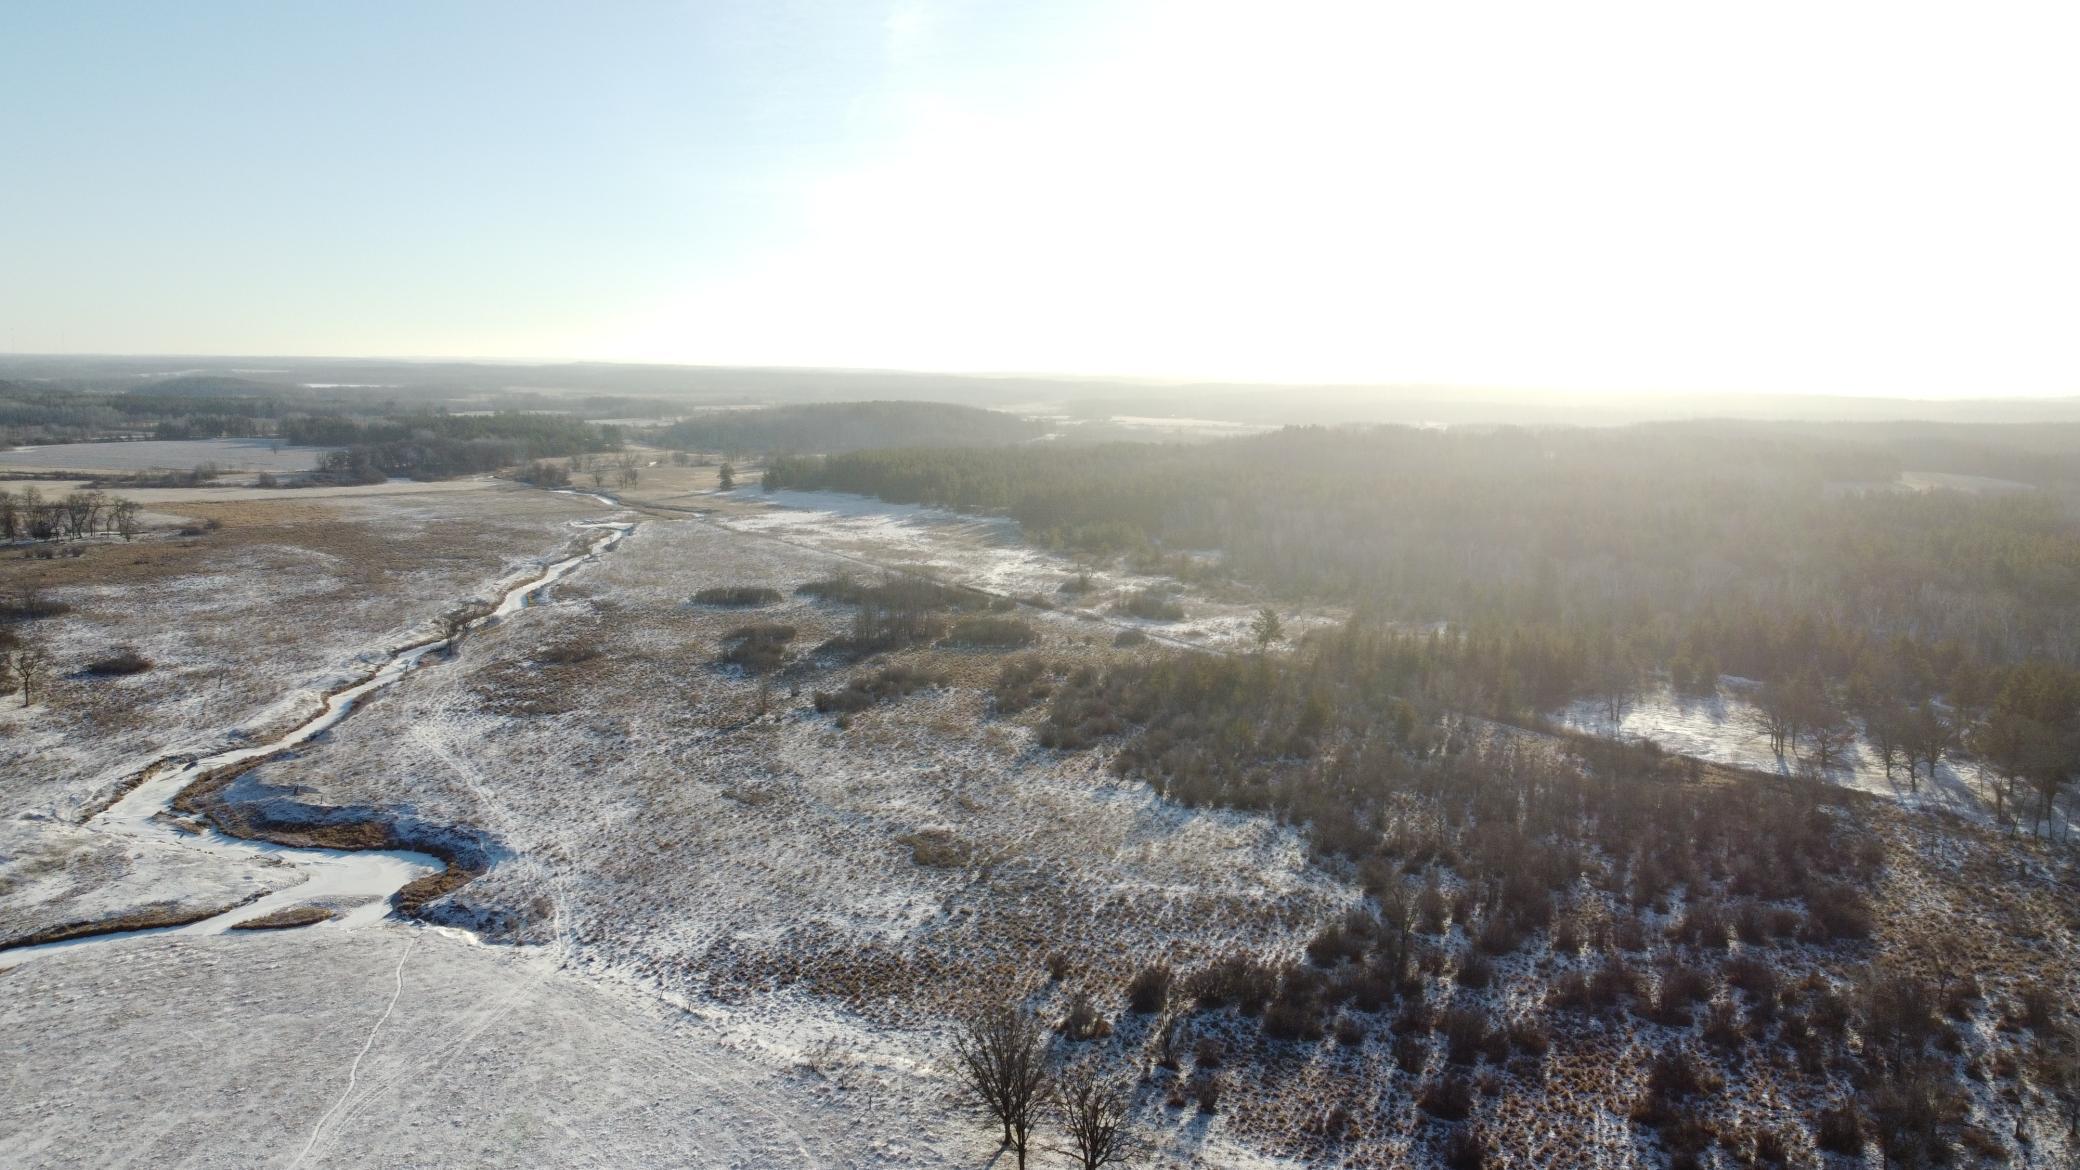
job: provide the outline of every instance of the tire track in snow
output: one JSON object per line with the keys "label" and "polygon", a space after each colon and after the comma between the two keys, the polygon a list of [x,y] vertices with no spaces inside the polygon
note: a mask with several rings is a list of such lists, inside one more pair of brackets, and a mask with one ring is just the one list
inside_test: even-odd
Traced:
{"label": "tire track in snow", "polygon": [[[554,968],[539,962],[530,977],[519,979],[479,1018],[442,1050],[433,1038],[409,1047],[405,1064],[394,1073],[366,1089],[339,1119],[342,1126],[356,1117],[369,1104],[422,1072],[418,1062],[418,1051],[433,1046],[433,1063],[423,1066],[423,1076],[435,1076],[471,1047],[486,1030],[502,1019],[522,996],[540,986]],[[414,728],[414,738],[456,774],[497,823],[503,838],[518,845],[511,821],[498,806],[479,771],[448,749],[428,728]],[[554,951],[560,961],[569,955],[569,937],[566,932],[567,875],[556,873],[538,859],[531,859],[552,888]]]}
{"label": "tire track in snow", "polygon": [[338,1100],[320,1117],[304,1147],[289,1165],[289,1170],[296,1170],[310,1154],[319,1141],[327,1122],[352,1094],[358,1080],[359,1068],[371,1049],[383,1025],[393,1013],[402,994],[402,972],[412,950],[417,945],[418,937],[415,933],[407,942],[394,971],[395,989],[383,1012],[369,1032],[362,1047],[350,1066],[348,1084]]}

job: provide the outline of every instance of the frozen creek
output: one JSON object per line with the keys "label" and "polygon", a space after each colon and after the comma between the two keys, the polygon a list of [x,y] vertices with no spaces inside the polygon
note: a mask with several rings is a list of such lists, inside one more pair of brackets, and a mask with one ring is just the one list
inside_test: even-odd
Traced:
{"label": "frozen creek", "polygon": [[[317,714],[267,743],[212,754],[184,763],[157,761],[138,770],[142,780],[86,824],[89,829],[134,838],[168,842],[242,863],[287,864],[301,873],[302,880],[208,918],[186,924],[98,934],[0,951],[0,970],[45,953],[77,949],[148,934],[215,934],[245,922],[297,906],[324,904],[341,907],[327,925],[350,928],[382,920],[390,913],[390,897],[409,883],[440,871],[444,862],[429,854],[406,850],[344,850],[293,847],[229,836],[211,827],[192,832],[171,821],[171,803],[186,787],[224,769],[265,760],[311,741],[349,717],[364,699],[399,682],[434,654],[450,647],[451,638],[437,638],[402,647],[364,680],[327,695]],[[573,526],[597,532],[584,550],[499,589],[496,603],[487,614],[464,627],[465,633],[495,623],[529,605],[542,592],[585,563],[614,548],[636,525],[631,522],[577,521]]]}

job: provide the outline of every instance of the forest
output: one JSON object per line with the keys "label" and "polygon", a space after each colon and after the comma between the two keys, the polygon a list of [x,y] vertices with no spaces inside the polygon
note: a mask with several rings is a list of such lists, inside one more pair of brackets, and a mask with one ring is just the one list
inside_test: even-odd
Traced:
{"label": "forest", "polygon": [[[1219,576],[1279,596],[1330,599],[1397,637],[1431,688],[1451,687],[1456,708],[1522,719],[1581,697],[1605,695],[1618,704],[1656,672],[1681,689],[1713,690],[1724,675],[1771,683],[1762,697],[1784,714],[1784,743],[1821,745],[1852,715],[1886,745],[1921,734],[2009,760],[2012,776],[2051,774],[2080,758],[2080,636],[2069,600],[2080,581],[2080,534],[2056,469],[2074,457],[2046,428],[1872,429],[1688,424],[1611,429],[1299,429],[1208,444],[874,451],[771,460],[764,481],[772,487],[840,490],[1014,516],[1032,538],[1090,556],[1122,556],[1182,575]],[[1988,493],[1903,490],[1902,472],[1991,467],[2007,449],[2053,487]]]}
{"label": "forest", "polygon": [[618,449],[621,444],[619,428],[595,426],[565,414],[502,412],[494,414],[413,414],[371,420],[341,416],[292,416],[281,421],[281,437],[292,444],[341,447],[321,460],[319,477],[343,482],[370,482],[394,476],[425,479],[485,473],[547,457],[586,454]]}
{"label": "forest", "polygon": [[[1185,972],[1152,965],[1126,989],[1131,1010],[1153,1012],[1182,1000],[1189,1017],[1253,1016],[1264,1040],[1355,1047],[1381,1034],[1427,1116],[1457,1122],[1476,1106],[1472,1085],[1503,1071],[1540,1084],[1547,1054],[1630,1019],[1660,1039],[1629,1120],[1657,1135],[1673,1166],[1702,1167],[1716,1145],[1737,1165],[1783,1164],[1786,1137],[1721,1109],[1715,1067],[1770,1067],[1812,1101],[1803,1118],[1822,1152],[1854,1156],[1874,1142],[1890,1165],[1936,1165],[1993,1144],[1972,1126],[1950,1062],[1975,1028],[2023,1036],[2064,1110],[2080,1109],[2080,1060],[2060,1046],[2054,985],[2029,983],[2005,1006],[1941,951],[1871,963],[1879,924],[1865,895],[1888,858],[1885,844],[1828,788],[1754,775],[1706,775],[1700,764],[1635,745],[1580,738],[1553,746],[1458,718],[1450,678],[1468,659],[1440,639],[1416,640],[1356,622],[1289,655],[1174,654],[1079,668],[1031,655],[1005,663],[996,694],[1000,714],[1046,701],[1040,742],[1063,751],[1110,746],[1110,767],[1184,804],[1263,811],[1306,826],[1317,860],[1356,879],[1370,897],[1313,937],[1302,963],[1240,953]],[[1464,1129],[1445,1164],[1482,1166],[1489,1140],[1521,1147],[1531,1138]],[[1523,953],[1548,955],[1531,997],[1515,984],[1489,999]],[[1845,992],[1812,970],[1859,972]]]}
{"label": "forest", "polygon": [[988,446],[1022,442],[1038,437],[1045,429],[1038,423],[1011,413],[933,402],[871,401],[772,407],[748,410],[724,410],[703,413],[666,427],[655,440],[678,449],[717,452],[839,452],[890,446]]}

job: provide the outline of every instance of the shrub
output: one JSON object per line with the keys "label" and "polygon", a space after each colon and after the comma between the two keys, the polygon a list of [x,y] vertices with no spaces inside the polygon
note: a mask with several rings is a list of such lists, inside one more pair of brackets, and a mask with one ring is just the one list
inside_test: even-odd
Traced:
{"label": "shrub", "polygon": [[1310,961],[1321,967],[1333,967],[1340,963],[1361,958],[1366,950],[1366,938],[1347,929],[1345,924],[1338,922],[1324,927],[1304,948]]}
{"label": "shrub", "polygon": [[1589,989],[1591,1001],[1599,1006],[1606,1007],[1615,1006],[1621,997],[1638,994],[1638,976],[1620,956],[1613,955],[1591,976]]}
{"label": "shrub", "polygon": [[956,622],[943,641],[941,645],[989,649],[1014,649],[1028,646],[1037,639],[1032,625],[1015,618],[986,615],[964,618]]}
{"label": "shrub", "polygon": [[1139,629],[1128,629],[1120,632],[1113,640],[1113,645],[1118,648],[1128,648],[1141,645],[1148,641],[1147,635]]}
{"label": "shrub", "polygon": [[1446,1046],[1446,1058],[1451,1064],[1468,1065],[1474,1063],[1490,1041],[1492,1030],[1488,1017],[1478,1010],[1462,1007],[1454,1007],[1445,1012],[1439,1024]]}
{"label": "shrub", "polygon": [[1112,1027],[1097,1010],[1088,992],[1078,991],[1072,998],[1068,1009],[1058,1028],[1062,1035],[1072,1041],[1078,1042],[1102,1038],[1111,1034]]}
{"label": "shrub", "polygon": [[890,666],[870,676],[863,675],[852,679],[843,690],[835,692],[818,692],[813,696],[814,708],[821,713],[851,714],[871,707],[882,701],[905,696],[917,690],[945,685],[948,677],[942,673],[909,666]]}
{"label": "shrub", "polygon": [[1840,1105],[1824,1109],[1817,1115],[1813,1131],[1815,1144],[1821,1150],[1839,1155],[1861,1157],[1865,1143],[1861,1116],[1853,1102],[1844,1102]]}
{"label": "shrub", "polygon": [[1702,1030],[1702,1037],[1708,1043],[1723,1049],[1734,1049],[1745,1043],[1747,1037],[1739,1024],[1733,1004],[1724,1000],[1711,1006]]}
{"label": "shrub", "polygon": [[1428,1045],[1416,1034],[1410,1033],[1397,1036],[1392,1044],[1392,1053],[1395,1062],[1402,1072],[1411,1076],[1420,1074],[1426,1065],[1428,1056]]}
{"label": "shrub", "polygon": [[1488,1163],[1487,1145],[1484,1135],[1475,1129],[1462,1127],[1454,1129],[1444,1141],[1440,1153],[1443,1164],[1451,1170],[1482,1170]]}
{"label": "shrub", "polygon": [[767,673],[777,668],[785,658],[787,645],[797,636],[795,626],[776,623],[760,623],[734,628],[723,636],[724,652],[721,660],[756,674]]}
{"label": "shrub", "polygon": [[1706,1068],[1687,1050],[1671,1045],[1658,1052],[1649,1065],[1647,1091],[1651,1095],[1671,1100],[1684,1100],[1696,1094],[1715,1092],[1720,1086],[1720,1079]]}
{"label": "shrub", "polygon": [[1309,967],[1288,966],[1280,977],[1276,995],[1264,1013],[1262,1026],[1266,1034],[1275,1039],[1317,1041],[1322,1035],[1320,994],[1323,986],[1322,976]]}
{"label": "shrub", "polygon": [[1426,1084],[1417,1098],[1418,1107],[1430,1115],[1446,1121],[1462,1120],[1471,1113],[1475,1097],[1471,1085],[1463,1077],[1447,1076]]}
{"label": "shrub", "polygon": [[1292,999],[1280,997],[1273,1000],[1263,1013],[1262,1027],[1266,1035],[1276,1040],[1319,1040],[1323,1034],[1319,1005],[1311,999]]}
{"label": "shrub", "polygon": [[1130,595],[1119,603],[1117,608],[1122,612],[1142,620],[1169,622],[1182,621],[1186,615],[1184,607],[1173,598],[1153,590],[1142,590]]}
{"label": "shrub", "polygon": [[535,663],[549,665],[572,665],[592,660],[600,656],[601,652],[595,643],[574,639],[549,644],[536,651],[532,656]]}
{"label": "shrub", "polygon": [[1502,955],[1515,951],[1521,943],[1521,934],[1514,922],[1505,915],[1494,914],[1484,923],[1475,940],[1481,951],[1491,955]]}
{"label": "shrub", "polygon": [[155,664],[132,648],[123,647],[102,658],[89,662],[85,669],[90,674],[100,676],[123,676],[139,674],[151,670]]}
{"label": "shrub", "polygon": [[1268,964],[1249,956],[1228,954],[1186,977],[1185,988],[1199,1007],[1212,1010],[1232,1003],[1247,1015],[1259,1012],[1277,989],[1277,971]]}
{"label": "shrub", "polygon": [[68,603],[49,598],[35,587],[25,587],[9,595],[0,595],[0,620],[8,621],[37,619],[60,616],[71,612],[72,606]]}
{"label": "shrub", "polygon": [[1669,929],[1671,936],[1690,945],[1711,948],[1724,948],[1728,943],[1729,926],[1724,912],[1716,903],[1709,901],[1696,901],[1686,909],[1683,918]]}
{"label": "shrub", "polygon": [[1508,1028],[1508,1039],[1512,1048],[1521,1053],[1531,1056],[1541,1056],[1549,1051],[1551,1043],[1550,1033],[1545,1024],[1533,1018],[1526,1017],[1513,1021]]}
{"label": "shrub", "polygon": [[1887,1077],[1866,1092],[1873,1131],[1888,1162],[1908,1166],[1945,1164],[1953,1159],[1955,1128],[1967,1118],[1970,1099],[1952,1079],[1947,1066],[1916,1067]]}
{"label": "shrub", "polygon": [[2034,981],[2021,986],[2017,991],[2017,1018],[2023,1026],[2040,1035],[2047,1035],[2052,1031],[2058,1016],[2058,993],[2047,983]]}
{"label": "shrub", "polygon": [[703,589],[693,595],[692,602],[702,605],[724,607],[759,607],[776,604],[782,600],[782,596],[777,590],[767,587],[736,585]]}
{"label": "shrub", "polygon": [[913,861],[918,865],[930,868],[964,868],[974,859],[973,847],[946,829],[925,829],[899,836],[896,842],[911,849]]}
{"label": "shrub", "polygon": [[1048,697],[1052,689],[1050,676],[1056,672],[1055,665],[1039,655],[1027,655],[1006,661],[1001,668],[991,693],[993,710],[1000,715],[1015,714]]}
{"label": "shrub", "polygon": [[1141,1014],[1152,1014],[1160,1011],[1166,1006],[1173,977],[1172,971],[1166,964],[1155,963],[1142,968],[1127,985],[1127,1001],[1129,1010]]}
{"label": "shrub", "polygon": [[1874,922],[1867,901],[1855,888],[1842,883],[1822,882],[1807,891],[1805,900],[1808,912],[1806,935],[1812,941],[1820,943],[1868,938]]}

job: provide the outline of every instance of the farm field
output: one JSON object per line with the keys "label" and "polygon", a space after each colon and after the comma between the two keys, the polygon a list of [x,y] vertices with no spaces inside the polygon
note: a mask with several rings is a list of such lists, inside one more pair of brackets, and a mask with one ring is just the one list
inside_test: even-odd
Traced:
{"label": "farm field", "polygon": [[0,474],[10,471],[105,473],[132,473],[156,470],[188,470],[210,463],[225,471],[256,472],[293,472],[314,469],[328,448],[281,446],[269,439],[252,439],[152,440],[58,444],[0,450]]}

